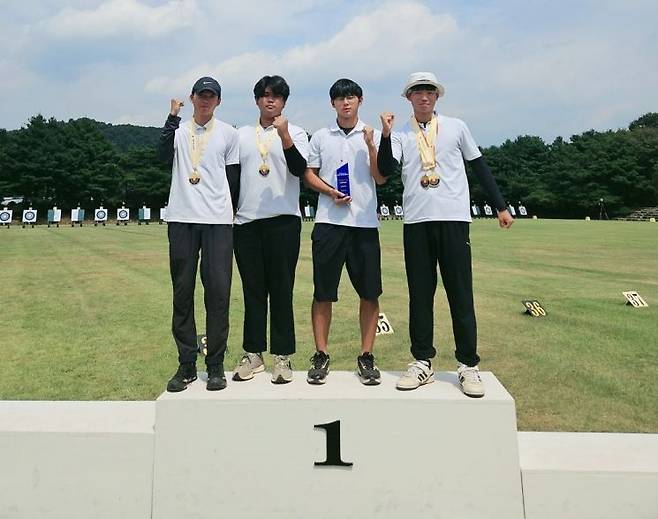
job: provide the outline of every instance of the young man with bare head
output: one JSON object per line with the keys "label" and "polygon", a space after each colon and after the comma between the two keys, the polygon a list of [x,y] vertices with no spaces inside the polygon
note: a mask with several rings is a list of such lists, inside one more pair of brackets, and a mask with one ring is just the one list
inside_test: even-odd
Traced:
{"label": "young man with bare head", "polygon": [[380,384],[380,374],[372,354],[379,311],[378,297],[382,294],[380,252],[375,184],[385,183],[377,168],[377,147],[380,134],[359,120],[358,111],[363,99],[362,87],[350,79],[338,79],[330,89],[331,104],[337,114],[335,123],[314,133],[311,140],[308,167],[304,175],[305,184],[320,193],[312,238],[314,296],[312,306],[312,321],[316,350],[312,358],[307,380],[310,384],[324,384],[329,371],[328,340],[332,314],[332,303],[338,300],[338,287],[343,266],[346,265],[350,279],[360,298],[359,316],[361,335],[361,353],[357,359],[357,371],[362,382],[367,385]]}
{"label": "young man with bare head", "polygon": [[243,355],[234,371],[233,380],[240,381],[249,380],[265,369],[262,353],[267,350],[267,324],[268,302],[270,313],[270,351],[273,357],[272,383],[279,384],[291,382],[293,374],[289,356],[295,352],[295,334],[293,304],[293,289],[300,246],[301,216],[299,205],[300,179],[305,170],[308,153],[308,140],[306,132],[302,128],[290,124],[282,112],[291,90],[283,77],[277,76],[265,76],[256,83],[253,91],[259,114],[256,123],[239,128],[241,180],[234,229],[234,244],[236,260],[242,281],[245,311],[243,330]]}
{"label": "young man with bare head", "polygon": [[229,125],[216,119],[213,114],[221,101],[221,87],[215,79],[203,76],[194,84],[190,98],[193,108],[192,118],[181,125],[179,113],[184,103],[177,99],[171,99],[170,112],[162,132],[158,148],[158,157],[172,165],[172,178],[167,211],[170,269],[173,288],[173,306],[172,331],[178,350],[179,368],[167,385],[167,391],[174,392],[185,390],[188,384],[196,379],[197,335],[194,313],[194,292],[200,252],[201,256],[200,266],[206,312],[207,355],[205,360],[208,374],[207,390],[219,390],[226,387],[223,364],[229,328],[228,313],[232,269],[233,207],[232,195],[236,195],[239,178],[238,132]]}
{"label": "young man with bare head", "polygon": [[434,381],[431,360],[437,354],[433,342],[434,297],[437,284],[437,263],[448,300],[452,319],[459,379],[463,392],[472,398],[485,395],[478,369],[476,322],[473,302],[469,224],[471,220],[469,209],[469,190],[464,161],[468,162],[496,205],[500,227],[509,229],[513,221],[494,179],[466,124],[461,120],[435,113],[437,99],[444,94],[444,88],[432,73],[420,72],[410,75],[402,93],[410,102],[413,112],[411,118],[398,131],[392,132],[394,115],[388,112],[381,115],[382,137],[378,155],[379,170],[387,177],[402,166],[404,221],[404,254],[409,293],[409,328],[413,361],[397,383],[397,389],[409,390]]}

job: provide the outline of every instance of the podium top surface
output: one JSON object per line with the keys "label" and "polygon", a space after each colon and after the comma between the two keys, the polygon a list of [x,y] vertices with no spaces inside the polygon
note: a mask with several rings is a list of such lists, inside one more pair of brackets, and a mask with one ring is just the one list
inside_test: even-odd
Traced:
{"label": "podium top surface", "polygon": [[485,396],[481,398],[471,398],[464,395],[460,389],[456,372],[435,372],[435,383],[427,384],[411,391],[400,391],[395,388],[400,372],[382,372],[380,386],[364,386],[354,372],[338,371],[329,373],[326,383],[322,385],[311,385],[306,382],[307,372],[295,371],[292,383],[284,384],[272,384],[270,373],[259,373],[252,380],[236,382],[231,379],[232,373],[226,372],[228,387],[220,391],[207,391],[205,387],[207,376],[204,372],[199,372],[199,378],[184,391],[177,393],[162,393],[157,401],[202,400],[362,400],[381,400],[410,401],[427,400],[469,404],[483,401],[513,404],[513,398],[491,372],[480,372],[485,388]]}

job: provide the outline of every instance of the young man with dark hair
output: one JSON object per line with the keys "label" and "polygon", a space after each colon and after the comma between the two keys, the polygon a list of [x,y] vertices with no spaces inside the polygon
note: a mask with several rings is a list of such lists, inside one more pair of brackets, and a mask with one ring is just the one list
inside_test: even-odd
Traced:
{"label": "young man with dark hair", "polygon": [[312,237],[314,296],[312,307],[312,321],[316,350],[312,358],[307,380],[310,384],[324,384],[329,370],[328,339],[332,313],[332,303],[338,300],[338,287],[342,269],[346,265],[350,279],[360,298],[361,355],[357,357],[357,371],[361,381],[367,385],[380,384],[380,374],[372,354],[379,311],[378,298],[382,292],[380,254],[375,185],[386,181],[377,168],[377,147],[380,135],[358,118],[358,111],[363,99],[362,88],[350,79],[338,79],[330,89],[331,104],[337,115],[335,124],[314,133],[311,139],[308,165],[304,177],[306,184],[320,194]]}
{"label": "young man with dark hair", "polygon": [[404,254],[409,293],[409,330],[413,360],[397,383],[397,389],[410,390],[434,381],[431,360],[437,354],[433,344],[433,310],[437,279],[437,262],[450,307],[458,366],[457,372],[462,390],[467,396],[478,397],[485,395],[478,369],[479,357],[477,353],[476,322],[473,300],[469,227],[469,190],[464,161],[468,162],[496,205],[500,227],[508,228],[514,223],[499,189],[466,124],[461,120],[434,113],[436,101],[444,94],[444,88],[432,73],[420,72],[411,75],[402,93],[411,103],[413,111],[411,119],[398,132],[392,132],[394,114],[381,113],[382,135],[378,156],[379,170],[387,177],[402,165],[404,220]]}
{"label": "young man with dark hair", "polygon": [[281,76],[265,76],[256,83],[253,92],[260,115],[255,125],[244,126],[238,130],[240,147],[240,190],[234,229],[234,244],[236,260],[242,281],[245,311],[243,330],[243,355],[234,371],[233,381],[249,380],[265,369],[262,353],[268,349],[266,335],[268,298],[270,311],[270,352],[275,356],[271,382],[278,384],[291,382],[293,374],[289,356],[295,352],[295,336],[293,302],[293,289],[300,246],[301,216],[299,205],[300,184],[299,179],[305,171],[308,152],[308,139],[305,130],[289,123],[282,113],[290,92],[288,84]]}
{"label": "young man with dark hair", "polygon": [[203,76],[194,84],[190,98],[193,108],[193,118],[180,126],[179,112],[184,103],[176,98],[171,100],[170,112],[160,138],[157,155],[172,166],[172,178],[167,211],[170,269],[173,288],[173,307],[172,330],[178,350],[179,368],[167,385],[167,391],[176,392],[186,389],[187,385],[196,379],[197,335],[194,313],[194,292],[200,251],[201,255],[200,265],[206,312],[207,355],[205,360],[208,374],[207,390],[220,390],[226,387],[223,364],[229,328],[228,313],[232,270],[233,206],[232,195],[237,194],[239,178],[238,133],[231,126],[214,118],[214,112],[221,102],[221,87],[215,79]]}

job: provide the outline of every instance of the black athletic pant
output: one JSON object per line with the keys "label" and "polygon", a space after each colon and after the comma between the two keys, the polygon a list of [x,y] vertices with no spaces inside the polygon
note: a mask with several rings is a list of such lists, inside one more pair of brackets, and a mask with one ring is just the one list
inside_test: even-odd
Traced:
{"label": "black athletic pant", "polygon": [[405,263],[409,292],[409,330],[411,342],[411,353],[415,359],[422,360],[433,358],[436,354],[433,342],[434,297],[437,284],[437,262],[439,267],[443,284],[449,304],[456,347],[456,357],[458,361],[469,366],[478,365],[476,320],[473,301],[472,284],[471,255],[468,223],[453,221],[433,221],[404,225],[404,243]]}
{"label": "black athletic pant", "polygon": [[234,240],[236,261],[242,281],[245,311],[243,331],[243,347],[246,352],[259,353],[267,350],[267,339],[266,335],[268,296],[270,308],[270,353],[277,355],[287,355],[295,353],[295,338],[293,300],[293,290],[300,245],[301,218],[291,215],[282,215],[276,217],[261,219],[244,224],[234,226]]}
{"label": "black athletic pant", "polygon": [[229,306],[232,271],[232,253],[233,237],[231,225],[182,223],[170,222],[168,226],[170,268],[173,290],[173,307],[172,330],[178,350],[180,363],[196,362],[197,353],[197,334],[194,313],[194,294],[199,256],[201,250],[201,278],[204,289],[204,300],[206,312],[206,324],[207,346],[206,366],[215,366],[223,363],[229,328]]}

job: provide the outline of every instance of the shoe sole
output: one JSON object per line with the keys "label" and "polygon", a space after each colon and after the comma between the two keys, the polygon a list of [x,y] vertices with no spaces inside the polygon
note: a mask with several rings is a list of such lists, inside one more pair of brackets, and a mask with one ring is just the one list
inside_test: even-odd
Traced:
{"label": "shoe sole", "polygon": [[357,374],[358,378],[359,377],[360,381],[363,385],[370,386],[378,385],[382,382],[381,381],[380,379],[370,378],[365,378],[358,374],[358,371]]}
{"label": "shoe sole", "polygon": [[398,385],[396,385],[396,389],[403,391],[409,391],[417,389],[422,386],[425,385],[435,382],[434,376],[433,374],[424,381],[419,383],[417,386],[411,387],[401,387]]}
{"label": "shoe sole", "polygon": [[276,378],[278,379],[273,379],[271,382],[274,384],[283,384],[290,383],[292,380],[292,378],[288,379],[286,379],[282,376],[280,375]]}
{"label": "shoe sole", "polygon": [[325,384],[326,380],[327,377],[325,377],[321,379],[315,379],[307,378],[307,382],[312,385],[320,385]]}
{"label": "shoe sole", "polygon": [[462,392],[467,396],[471,398],[482,398],[484,395],[484,393],[476,393],[478,394],[472,393],[468,393],[463,390],[463,388],[462,387]]}
{"label": "shoe sole", "polygon": [[168,386],[166,389],[167,392],[175,393],[184,391],[185,390],[186,390],[189,385],[190,384],[196,380],[197,380],[197,377],[192,378],[194,379],[189,380],[183,388],[179,389],[170,389]]}
{"label": "shoe sole", "polygon": [[256,373],[257,374],[265,371],[265,367],[264,365],[260,365],[259,367],[253,370],[251,376],[246,378],[241,378],[237,372],[234,373],[232,379],[234,381],[245,381],[253,379]]}
{"label": "shoe sole", "polygon": [[208,391],[217,391],[222,390],[227,388],[227,384],[225,384],[221,387],[211,388],[207,386],[206,389]]}

